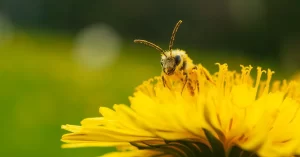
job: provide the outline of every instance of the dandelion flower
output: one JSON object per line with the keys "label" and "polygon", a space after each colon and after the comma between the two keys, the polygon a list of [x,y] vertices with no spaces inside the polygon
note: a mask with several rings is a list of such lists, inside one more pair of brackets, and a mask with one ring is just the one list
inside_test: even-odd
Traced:
{"label": "dandelion flower", "polygon": [[[188,157],[211,156],[219,157],[234,156],[293,156],[300,155],[300,114],[298,113],[300,105],[300,88],[295,82],[277,81],[270,82],[273,72],[269,69],[265,71],[258,67],[255,78],[251,77],[252,66],[242,67],[241,72],[229,71],[227,64],[217,64],[220,70],[212,76],[216,84],[213,84],[200,75],[199,80],[200,90],[193,95],[186,89],[181,93],[182,82],[172,82],[172,89],[165,88],[159,76],[145,82],[137,88],[135,93],[130,98],[131,105],[114,105],[112,109],[105,107],[99,107],[101,117],[83,119],[81,126],[71,125],[63,125],[62,128],[71,132],[62,136],[62,141],[66,143],[62,147],[89,147],[93,146],[104,147],[117,147],[119,151],[107,154],[102,157],[114,157],[118,156],[133,157]],[[266,75],[266,80],[261,79],[262,75]]]}

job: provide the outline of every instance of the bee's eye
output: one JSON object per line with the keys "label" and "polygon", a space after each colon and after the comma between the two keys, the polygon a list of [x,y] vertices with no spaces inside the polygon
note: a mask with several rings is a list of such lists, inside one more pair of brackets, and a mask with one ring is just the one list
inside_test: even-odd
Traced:
{"label": "bee's eye", "polygon": [[181,56],[180,55],[176,55],[175,58],[175,64],[178,65],[181,61]]}

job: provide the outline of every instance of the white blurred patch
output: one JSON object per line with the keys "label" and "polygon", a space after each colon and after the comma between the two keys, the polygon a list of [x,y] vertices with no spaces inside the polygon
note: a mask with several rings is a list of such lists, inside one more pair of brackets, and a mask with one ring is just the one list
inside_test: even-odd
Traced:
{"label": "white blurred patch", "polygon": [[258,23],[262,20],[264,19],[266,11],[265,9],[264,2],[263,0],[230,0],[228,1],[229,5],[229,10],[233,19],[236,23],[237,24],[242,27],[252,27],[252,25]]}
{"label": "white blurred patch", "polygon": [[10,20],[6,17],[0,13],[0,46],[4,46],[2,45],[7,44],[11,42],[13,38],[14,31],[13,26]]}
{"label": "white blurred patch", "polygon": [[117,32],[113,28],[108,25],[99,23],[101,24],[95,24],[87,27],[80,31],[77,35],[75,39],[74,52],[74,59],[80,63],[83,66],[90,69],[100,69],[104,67],[112,64],[116,60],[119,55],[121,46],[121,39]]}

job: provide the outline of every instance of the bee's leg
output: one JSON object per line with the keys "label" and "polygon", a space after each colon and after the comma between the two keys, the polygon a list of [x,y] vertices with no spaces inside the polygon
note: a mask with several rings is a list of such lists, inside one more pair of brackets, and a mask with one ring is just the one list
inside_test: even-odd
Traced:
{"label": "bee's leg", "polygon": [[163,84],[164,88],[166,85],[166,81],[163,75],[162,77],[161,75]]}
{"label": "bee's leg", "polygon": [[213,84],[216,85],[216,84],[213,80],[211,76],[207,70],[205,68],[204,70],[204,74],[207,80]]}
{"label": "bee's leg", "polygon": [[200,88],[199,81],[197,78],[196,83],[198,94],[200,92]]}
{"label": "bee's leg", "polygon": [[187,83],[188,79],[188,74],[185,72],[183,73],[185,76],[184,84],[181,91],[181,96],[182,94],[184,89]]}
{"label": "bee's leg", "polygon": [[212,78],[212,77],[208,71],[208,70],[201,66],[201,73],[204,74],[205,78],[210,82],[215,85],[216,85]]}
{"label": "bee's leg", "polygon": [[197,93],[199,93],[199,87],[200,89],[199,84],[200,84],[199,81],[199,76],[197,71],[198,69],[197,65],[195,65],[192,69],[191,75],[193,75],[191,80],[190,78],[188,81],[189,81],[188,83],[188,87],[190,91],[190,93],[193,97],[195,95],[195,91],[197,88]]}
{"label": "bee's leg", "polygon": [[192,80],[190,79],[188,79],[187,86],[187,87],[189,90],[191,95],[194,96],[195,94],[194,90],[195,90],[192,84]]}
{"label": "bee's leg", "polygon": [[164,76],[162,74],[162,78],[163,86],[168,88],[169,90],[170,88],[168,85],[166,80]]}
{"label": "bee's leg", "polygon": [[[199,84],[199,78],[197,77],[199,77],[197,72],[195,73],[196,75],[196,80],[195,78],[196,87],[199,94],[200,88],[200,84],[199,86],[200,82]],[[196,64],[193,68],[193,70],[198,70],[198,66]]]}

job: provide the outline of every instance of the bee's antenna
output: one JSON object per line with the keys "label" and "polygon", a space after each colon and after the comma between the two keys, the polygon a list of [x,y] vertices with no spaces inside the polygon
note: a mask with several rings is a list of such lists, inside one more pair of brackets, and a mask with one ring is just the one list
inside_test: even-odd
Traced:
{"label": "bee's antenna", "polygon": [[175,38],[176,33],[179,27],[182,22],[182,20],[179,20],[175,26],[172,33],[171,39],[169,45],[169,50],[172,56],[172,49]]}
{"label": "bee's antenna", "polygon": [[162,54],[166,56],[163,49],[153,43],[150,42],[145,40],[143,40],[137,39],[133,41],[136,43],[141,43],[154,48],[161,52]]}

